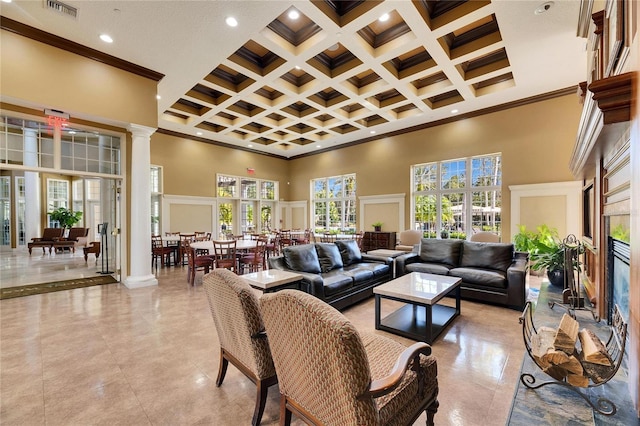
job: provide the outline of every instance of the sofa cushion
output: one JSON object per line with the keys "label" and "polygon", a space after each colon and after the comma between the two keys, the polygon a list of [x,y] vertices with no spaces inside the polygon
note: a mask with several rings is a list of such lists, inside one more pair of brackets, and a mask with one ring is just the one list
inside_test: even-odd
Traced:
{"label": "sofa cushion", "polygon": [[350,276],[345,274],[342,269],[336,269],[326,273],[322,274],[324,290],[325,297],[334,295],[345,291],[353,287],[353,278]]}
{"label": "sofa cushion", "polygon": [[355,240],[341,240],[334,242],[338,247],[343,261],[343,265],[347,266],[352,264],[361,262],[362,256],[359,248]]}
{"label": "sofa cushion", "polygon": [[346,269],[356,267],[360,270],[367,270],[372,272],[374,277],[378,277],[384,275],[388,275],[390,272],[390,266],[384,263],[372,262],[362,262],[357,264],[351,265],[345,268]]}
{"label": "sofa cushion", "polygon": [[332,243],[316,243],[315,247],[318,255],[318,259],[320,264],[321,272],[328,272],[333,269],[343,267],[343,262],[338,246]]}
{"label": "sofa cushion", "polygon": [[474,284],[503,289],[507,288],[508,283],[506,273],[500,271],[475,268],[458,267],[450,270],[448,275],[462,278],[463,282],[469,284]]}
{"label": "sofa cushion", "polygon": [[313,273],[320,273],[321,271],[319,260],[314,244],[307,244],[303,245],[289,246],[283,249],[283,254],[287,268],[292,270]]}
{"label": "sofa cushion", "polygon": [[422,262],[444,264],[453,267],[459,266],[461,249],[463,241],[455,239],[451,240],[445,239],[444,240],[423,238],[421,239],[419,255]]}
{"label": "sofa cushion", "polygon": [[464,267],[473,267],[491,269],[505,271],[509,268],[513,260],[513,245],[508,243],[485,243],[464,241],[462,251],[462,258],[459,266]]}
{"label": "sofa cushion", "polygon": [[362,267],[363,263],[356,264],[350,265],[344,268],[343,271],[344,274],[350,276],[354,279],[354,285],[358,285],[365,281],[373,279],[374,273],[370,268]]}
{"label": "sofa cushion", "polygon": [[405,266],[406,273],[415,272],[428,273],[442,275],[447,275],[450,269],[449,265],[440,264],[436,263],[412,263]]}

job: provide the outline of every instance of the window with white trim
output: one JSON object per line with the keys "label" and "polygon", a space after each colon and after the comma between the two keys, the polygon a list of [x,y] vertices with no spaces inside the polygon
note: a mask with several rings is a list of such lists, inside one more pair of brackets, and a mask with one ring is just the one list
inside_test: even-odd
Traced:
{"label": "window with white trim", "polygon": [[239,220],[240,232],[250,232],[267,231],[274,228],[273,215],[278,197],[279,182],[275,181],[258,179],[253,177],[245,177],[217,174],[217,197],[223,199],[233,199],[235,202],[221,202],[218,206],[220,233],[233,232],[234,217],[235,213],[239,213]]}
{"label": "window with white trim", "polygon": [[[65,180],[51,179],[47,179],[47,200],[48,212],[55,210],[61,207],[68,208],[69,198],[69,181]],[[48,227],[60,227],[59,222],[51,219],[48,214]]]}
{"label": "window with white trim", "polygon": [[2,227],[0,234],[0,246],[10,246],[11,212],[10,176],[0,176],[0,223]]}
{"label": "window with white trim", "polygon": [[494,154],[415,165],[411,167],[412,179],[412,206],[411,219],[415,229],[422,230],[425,238],[453,238],[466,239],[476,232],[487,231],[501,234],[501,154]]}
{"label": "window with white trim", "polygon": [[151,231],[152,235],[160,235],[161,210],[162,190],[162,167],[152,165],[150,169],[151,213]]}
{"label": "window with white trim", "polygon": [[313,201],[313,220],[314,232],[318,233],[327,232],[355,232],[356,228],[356,174],[343,175],[314,179],[311,182],[311,198]]}

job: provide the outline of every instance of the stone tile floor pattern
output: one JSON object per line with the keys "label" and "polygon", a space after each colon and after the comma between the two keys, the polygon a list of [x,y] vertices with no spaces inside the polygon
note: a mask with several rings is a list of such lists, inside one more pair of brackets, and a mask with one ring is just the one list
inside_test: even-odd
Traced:
{"label": "stone tile floor pattern", "polygon": [[[0,301],[0,422],[4,425],[84,425],[91,424],[180,425],[184,424],[229,425],[250,424],[255,399],[255,386],[231,365],[221,388],[215,386],[219,357],[218,341],[199,274],[194,288],[186,282],[186,268],[173,267],[158,269],[159,286],[132,290],[120,284],[98,286]],[[518,311],[463,300],[461,316],[432,344],[439,368],[440,407],[435,419],[437,425],[504,425],[509,413],[524,354]],[[374,330],[374,302],[373,297],[343,312],[359,330]],[[278,425],[279,397],[277,386],[270,389],[262,425]],[[407,345],[413,341],[379,331]],[[424,413],[415,423],[423,425],[425,421]],[[535,287],[539,278],[531,277],[531,284]],[[303,424],[298,418],[293,424]]]}

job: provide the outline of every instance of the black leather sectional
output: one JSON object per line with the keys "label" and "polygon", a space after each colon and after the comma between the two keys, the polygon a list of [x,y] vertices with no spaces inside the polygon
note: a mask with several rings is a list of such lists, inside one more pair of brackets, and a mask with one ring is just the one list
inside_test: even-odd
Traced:
{"label": "black leather sectional", "polygon": [[279,269],[297,273],[303,276],[303,282],[310,293],[338,309],[342,309],[357,302],[372,296],[374,286],[390,280],[392,271],[391,259],[383,257],[371,256],[361,253],[355,240],[345,240],[332,243],[319,243],[290,246],[283,249],[283,255],[269,258],[269,266],[273,269]]}
{"label": "black leather sectional", "polygon": [[396,270],[398,276],[413,272],[420,272],[458,277],[462,278],[461,289],[461,298],[502,305],[518,310],[523,310],[528,292],[528,253],[515,251],[513,244],[503,243],[485,243],[451,239],[428,239],[422,238],[417,253],[412,253],[396,258]]}

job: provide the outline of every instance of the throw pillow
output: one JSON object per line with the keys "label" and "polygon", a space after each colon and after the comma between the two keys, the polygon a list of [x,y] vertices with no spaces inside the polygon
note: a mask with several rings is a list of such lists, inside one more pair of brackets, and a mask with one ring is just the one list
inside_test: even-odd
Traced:
{"label": "throw pillow", "polygon": [[336,245],[339,249],[341,257],[342,257],[343,265],[347,266],[352,264],[361,262],[362,258],[362,255],[356,241],[354,240],[340,240],[335,242]]}
{"label": "throw pillow", "polygon": [[290,270],[312,273],[320,273],[321,271],[319,260],[316,250],[313,244],[304,244],[306,245],[291,246],[287,247],[283,250],[283,255],[287,266]]}
{"label": "throw pillow", "polygon": [[322,273],[328,272],[333,269],[343,267],[343,261],[340,252],[338,248],[335,244],[331,243],[316,243],[315,247],[318,254],[318,257]]}

